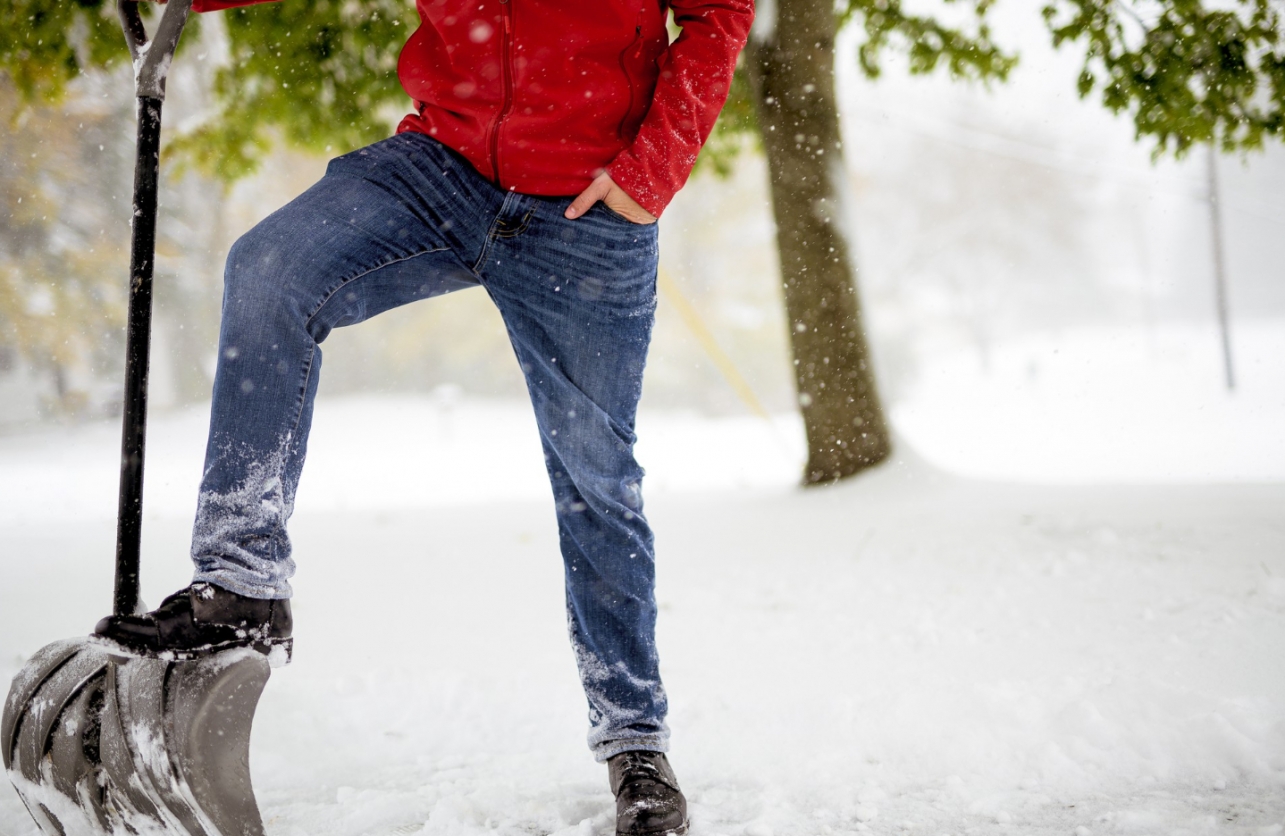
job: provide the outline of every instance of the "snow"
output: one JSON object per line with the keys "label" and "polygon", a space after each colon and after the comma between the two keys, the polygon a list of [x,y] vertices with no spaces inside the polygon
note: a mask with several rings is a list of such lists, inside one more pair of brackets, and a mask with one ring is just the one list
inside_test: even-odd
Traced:
{"label": "snow", "polygon": [[1085,327],[1011,340],[989,351],[967,350],[939,354],[921,373],[911,392],[894,410],[895,423],[916,449],[953,471],[985,478],[1064,482],[1279,482],[1285,477],[1285,320],[1269,319],[1240,321],[1233,326],[1236,387],[1228,392],[1214,328],[1175,324],[1138,328]]}
{"label": "snow", "polygon": [[[672,707],[673,763],[691,801],[694,836],[792,836],[796,834],[1279,834],[1285,824],[1285,488],[1278,427],[1285,426],[1285,361],[1279,321],[1241,332],[1245,374],[1230,395],[1203,358],[1205,332],[1158,331],[1151,355],[1122,332],[1088,330],[1041,341],[996,344],[988,365],[947,354],[891,410],[899,436],[897,460],[841,487],[801,490],[798,421],[644,412],[639,422],[649,515],[658,533],[661,663]],[[606,775],[584,747],[585,709],[565,628],[557,537],[528,406],[464,397],[365,396],[321,401],[293,527],[297,557],[295,662],[274,672],[257,714],[251,757],[256,790],[270,836],[525,833],[603,836],[612,830]],[[0,439],[0,676],[10,677],[41,644],[87,631],[109,603],[117,428],[104,423]],[[197,410],[155,418],[150,448],[143,588],[153,602],[183,583],[205,422]],[[0,790],[0,834],[36,833],[16,794]]]}

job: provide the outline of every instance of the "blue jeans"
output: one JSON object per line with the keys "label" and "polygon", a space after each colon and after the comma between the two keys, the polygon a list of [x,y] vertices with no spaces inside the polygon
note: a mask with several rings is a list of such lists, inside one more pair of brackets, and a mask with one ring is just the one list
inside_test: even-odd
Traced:
{"label": "blue jeans", "polygon": [[323,180],[237,241],[228,257],[211,426],[193,539],[195,578],[255,598],[288,598],[294,567],[286,528],[302,470],[322,356],[319,345],[334,328],[357,323],[398,306],[465,288],[484,287],[503,318],[532,400],[551,481],[564,560],[570,637],[589,704],[591,748],[599,761],[629,749],[666,751],[666,703],[656,652],[653,537],[643,512],[640,488],[643,471],[633,457],[635,415],[656,304],[657,226],[635,225],[600,204],[574,222],[562,216],[571,198],[542,198],[498,190],[460,157],[424,134],[404,133],[332,161]]}

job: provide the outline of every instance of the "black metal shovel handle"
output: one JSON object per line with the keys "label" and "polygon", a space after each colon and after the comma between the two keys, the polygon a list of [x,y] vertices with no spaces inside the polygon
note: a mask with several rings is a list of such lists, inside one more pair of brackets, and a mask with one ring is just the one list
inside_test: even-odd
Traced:
{"label": "black metal shovel handle", "polygon": [[169,0],[154,37],[149,41],[136,0],[118,0],[118,12],[134,65],[138,121],[138,133],[133,204],[129,302],[127,317],[126,373],[122,434],[115,587],[113,610],[116,615],[132,614],[139,609],[139,577],[148,377],[158,191],[161,114],[167,74],[193,0]]}
{"label": "black metal shovel handle", "polygon": [[149,40],[140,15],[139,3],[132,0],[118,0],[117,9],[135,70],[136,94],[139,98],[148,97],[165,99],[165,82],[170,64],[192,5],[192,0],[169,0],[154,36]]}

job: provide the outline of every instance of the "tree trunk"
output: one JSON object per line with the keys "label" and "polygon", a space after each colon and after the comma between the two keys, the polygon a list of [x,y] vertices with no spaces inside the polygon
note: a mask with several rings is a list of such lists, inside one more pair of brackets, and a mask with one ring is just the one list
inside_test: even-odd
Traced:
{"label": "tree trunk", "polygon": [[807,436],[808,458],[803,480],[805,485],[831,482],[850,476],[887,458],[892,448],[877,392],[860,313],[851,259],[837,203],[843,170],[833,71],[836,22],[833,3],[822,0],[778,0],[775,30],[765,39],[752,38],[746,54],[768,163],[784,296],[794,359],[797,390]]}

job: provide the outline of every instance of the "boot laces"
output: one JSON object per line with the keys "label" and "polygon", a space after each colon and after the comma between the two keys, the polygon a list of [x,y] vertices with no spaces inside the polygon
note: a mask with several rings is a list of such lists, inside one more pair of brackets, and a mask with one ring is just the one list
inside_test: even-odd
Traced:
{"label": "boot laces", "polygon": [[622,792],[629,790],[637,791],[644,790],[650,785],[670,786],[671,781],[666,779],[664,772],[658,764],[658,758],[654,753],[639,751],[629,751],[624,753],[624,763],[621,769],[620,788]]}

